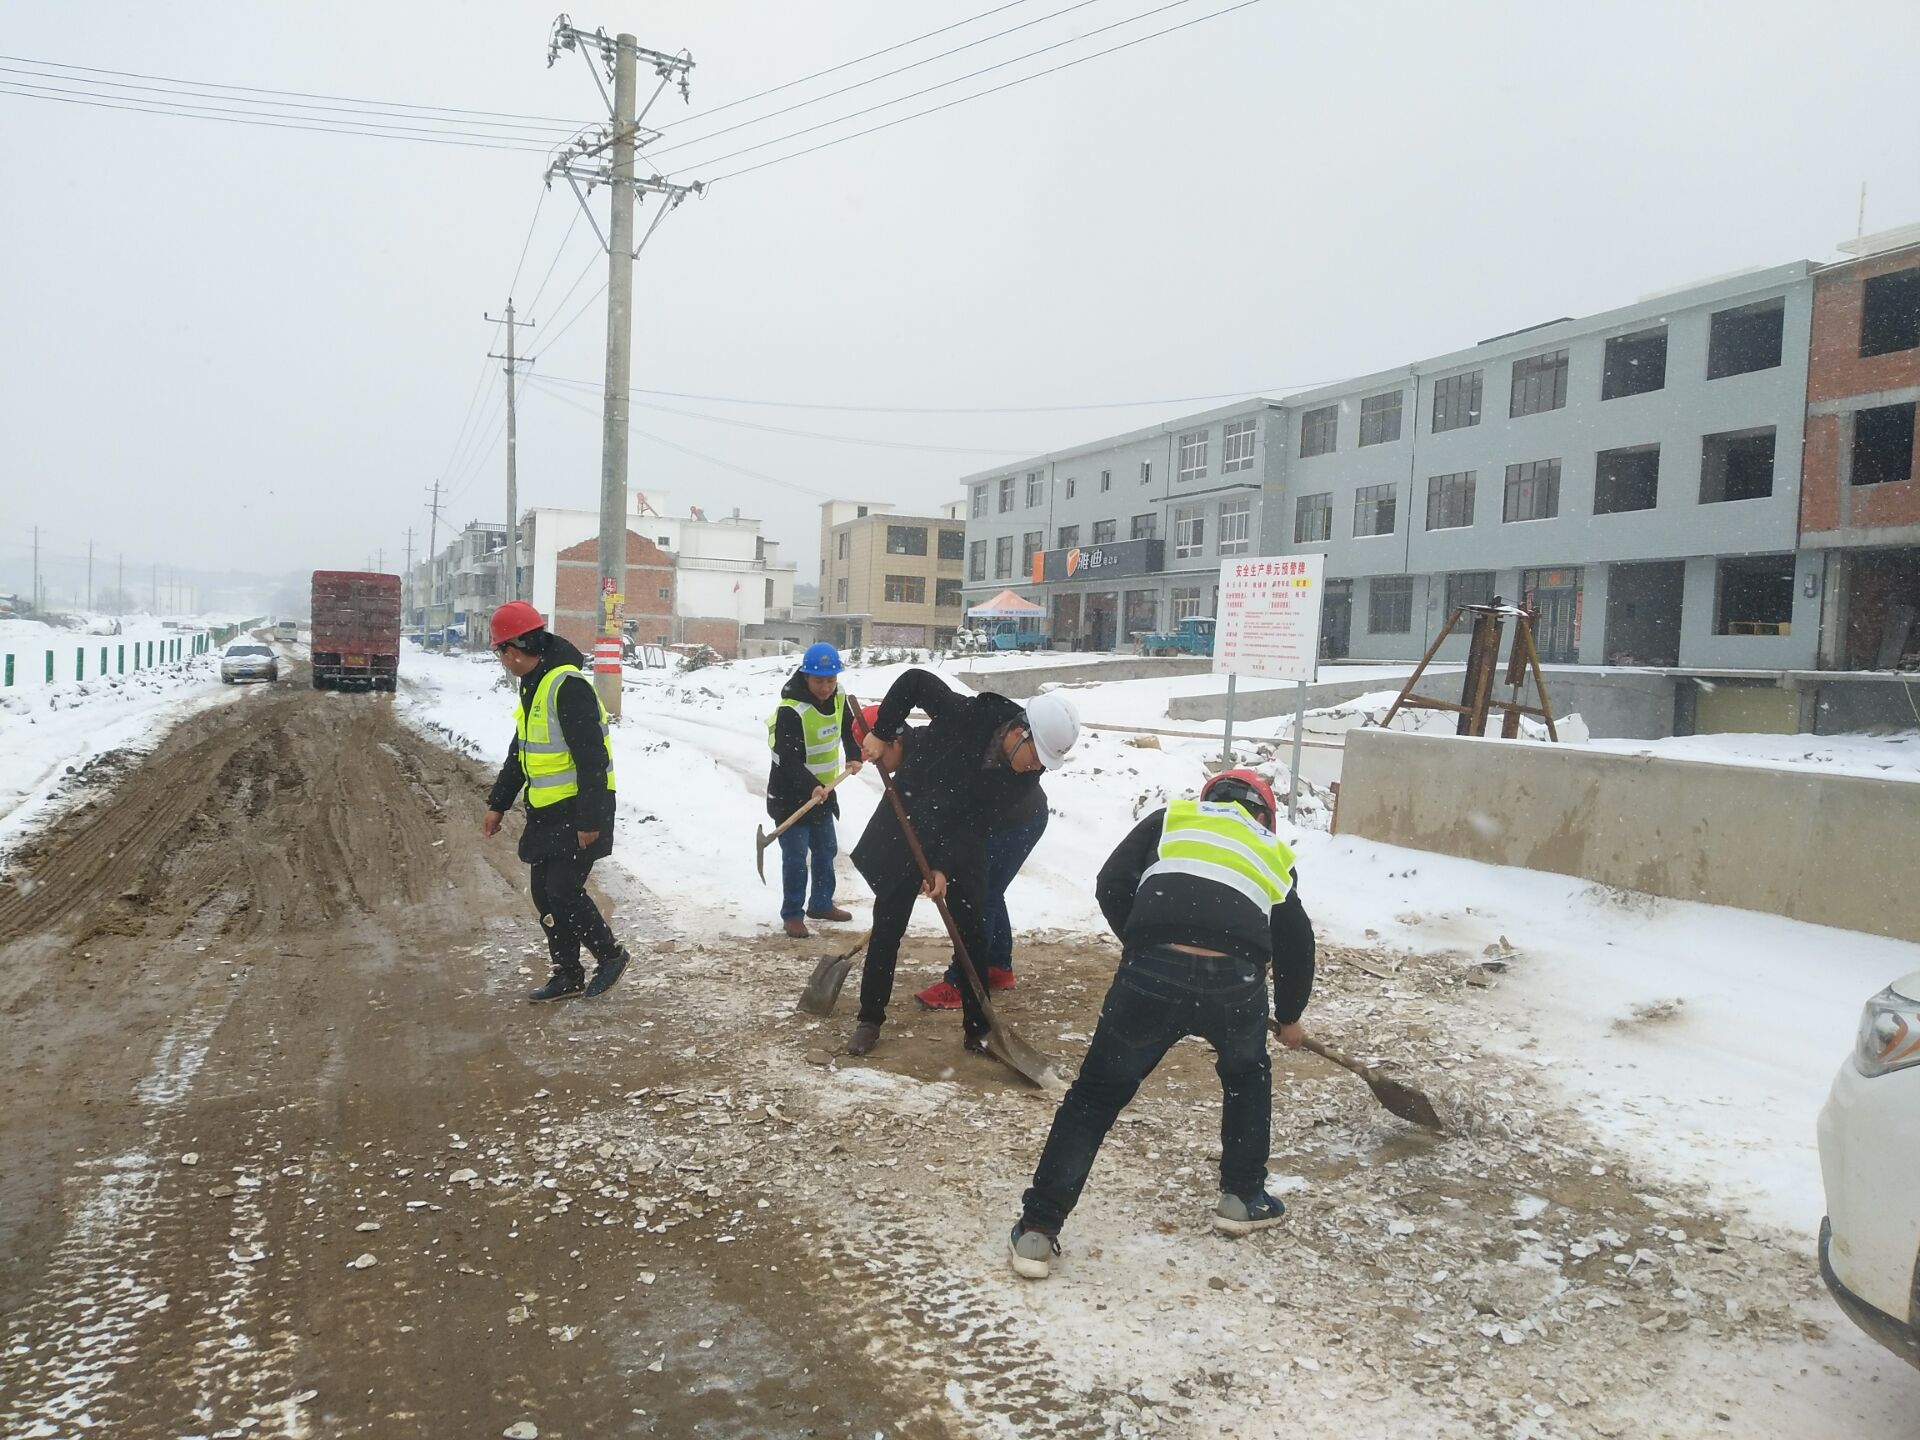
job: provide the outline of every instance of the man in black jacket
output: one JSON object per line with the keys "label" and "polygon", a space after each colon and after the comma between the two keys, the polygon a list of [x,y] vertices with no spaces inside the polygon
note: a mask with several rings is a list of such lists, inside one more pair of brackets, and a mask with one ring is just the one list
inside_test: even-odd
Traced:
{"label": "man in black jacket", "polygon": [[856,703],[842,692],[837,679],[843,667],[837,648],[823,641],[809,646],[770,717],[768,730],[772,759],[767,785],[767,811],[778,826],[814,799],[820,800],[811,813],[780,836],[783,880],[782,924],[786,935],[800,940],[809,936],[803,916],[842,924],[853,917],[834,903],[839,803],[831,789],[843,772],[854,775],[863,767],[855,729]]}
{"label": "man in black jacket", "polygon": [[1174,1043],[1195,1034],[1213,1046],[1222,1090],[1220,1195],[1212,1223],[1224,1234],[1243,1235],[1279,1222],[1286,1207],[1265,1190],[1270,1147],[1271,1078],[1267,1047],[1267,971],[1272,968],[1273,1016],[1281,1043],[1297,1047],[1305,1038],[1300,1023],[1314,980],[1314,933],[1299,896],[1293,851],[1273,833],[1276,805],[1266,781],[1252,771],[1234,770],[1214,776],[1195,801],[1178,801],[1144,818],[1114,851],[1099,874],[1095,898],[1125,949],[1081,1070],[1059,1108],[1009,1243],[1014,1270],[1026,1278],[1046,1278],[1062,1225],[1076,1205],[1101,1145],[1116,1118]]}
{"label": "man in black jacket", "polygon": [[[481,833],[491,838],[524,787],[527,799],[527,822],[519,843],[519,858],[531,865],[531,894],[547,936],[553,973],[528,999],[537,1002],[603,994],[617,982],[630,958],[584,888],[593,863],[611,853],[616,800],[607,717],[576,646],[547,630],[534,606],[515,601],[499,607],[492,619],[493,648],[507,671],[518,681],[515,740],[490,792]],[[579,956],[584,945],[598,965],[589,984]]]}
{"label": "man in black jacket", "polygon": [[[866,1055],[876,1044],[892,991],[899,948],[917,895],[946,901],[962,942],[977,968],[985,962],[986,836],[1002,818],[1016,810],[1037,786],[1041,772],[1061,764],[1078,735],[1078,717],[1069,701],[1055,694],[1038,695],[1025,708],[998,694],[969,695],[954,690],[932,673],[916,668],[905,671],[890,688],[862,748],[871,761],[882,758],[914,708],[926,712],[931,722],[917,733],[893,779],[932,875],[923,881],[890,803],[881,803],[852,853],[853,862],[875,891],[872,932],[865,953],[858,1023],[847,1045],[849,1054]],[[961,984],[966,1048],[983,1054],[989,1025],[971,985]]]}

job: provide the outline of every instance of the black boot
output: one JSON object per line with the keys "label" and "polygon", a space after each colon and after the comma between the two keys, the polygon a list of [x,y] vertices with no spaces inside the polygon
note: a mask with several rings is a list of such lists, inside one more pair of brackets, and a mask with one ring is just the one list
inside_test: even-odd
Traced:
{"label": "black boot", "polygon": [[585,990],[585,998],[595,998],[604,994],[614,986],[620,978],[631,958],[629,951],[623,946],[616,950],[612,957],[598,962],[594,975]]}
{"label": "black boot", "polygon": [[528,998],[530,1002],[545,1002],[571,998],[581,995],[585,989],[584,974],[578,971],[568,971],[555,968],[545,984],[529,993]]}

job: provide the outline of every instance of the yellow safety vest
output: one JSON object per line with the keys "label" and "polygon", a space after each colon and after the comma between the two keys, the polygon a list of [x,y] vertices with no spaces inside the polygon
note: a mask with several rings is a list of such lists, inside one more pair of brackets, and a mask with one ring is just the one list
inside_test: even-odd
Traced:
{"label": "yellow safety vest", "polygon": [[1264,913],[1285,901],[1291,888],[1295,856],[1289,847],[1257,822],[1238,804],[1180,800],[1168,805],[1156,862],[1143,873],[1142,882],[1159,874],[1184,874],[1218,883],[1249,899]]}
{"label": "yellow safety vest", "polygon": [[778,715],[782,709],[792,710],[798,717],[802,727],[807,767],[820,785],[831,786],[839,777],[842,766],[842,733],[844,725],[845,692],[836,691],[832,710],[824,715],[814,704],[788,699],[782,700],[769,717],[767,728],[769,747],[775,747]]}
{"label": "yellow safety vest", "polygon": [[[537,809],[578,794],[578,778],[574,760],[560,727],[553,721],[553,699],[559,685],[569,677],[589,678],[575,665],[558,665],[549,670],[536,687],[530,708],[523,703],[516,703],[516,734],[529,805]],[[602,739],[607,751],[607,789],[616,789],[608,716],[596,694]]]}

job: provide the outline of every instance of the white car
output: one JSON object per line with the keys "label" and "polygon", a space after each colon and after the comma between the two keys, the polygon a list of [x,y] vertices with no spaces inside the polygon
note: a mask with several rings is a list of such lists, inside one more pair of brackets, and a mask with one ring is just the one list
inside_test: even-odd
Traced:
{"label": "white car", "polygon": [[1823,1280],[1848,1316],[1874,1339],[1915,1366],[1920,1366],[1920,971],[1891,984],[1866,1004],[1852,1058],[1840,1069],[1819,1120],[1818,1135],[1827,1211],[1820,1233],[1819,1254]]}
{"label": "white car", "polygon": [[229,644],[221,656],[220,671],[223,684],[251,680],[277,681],[277,655],[270,646],[253,641],[241,640]]}

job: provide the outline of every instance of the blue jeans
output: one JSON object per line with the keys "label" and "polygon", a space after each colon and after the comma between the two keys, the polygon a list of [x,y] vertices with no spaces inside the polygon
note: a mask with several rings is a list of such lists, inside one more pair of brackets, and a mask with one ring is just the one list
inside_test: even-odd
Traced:
{"label": "blue jeans", "polygon": [[[986,937],[986,955],[972,957],[987,968],[1012,970],[1013,934],[1005,899],[1007,891],[1047,828],[1048,812],[1044,809],[1031,819],[991,832],[987,842],[987,871],[983,921]],[[963,989],[957,963],[950,963],[944,978],[947,983]]]}
{"label": "blue jeans", "polygon": [[[836,827],[832,815],[816,811],[815,816],[793,827],[780,836],[783,865],[783,900],[781,915],[782,921],[800,918],[804,911],[824,912],[833,908],[835,888],[834,861],[838,851]],[[812,902],[807,904],[809,870],[811,870]]]}
{"label": "blue jeans", "polygon": [[1022,1209],[1027,1227],[1056,1234],[1077,1203],[1104,1138],[1120,1112],[1175,1042],[1192,1034],[1213,1046],[1223,1093],[1221,1125],[1221,1189],[1246,1199],[1264,1189],[1270,1145],[1271,1075],[1266,1041],[1268,993],[1265,967],[1249,960],[1195,956],[1162,945],[1140,949],[1128,948],[1104,1002],[1098,1026],[1078,1076],[1057,1111]]}

